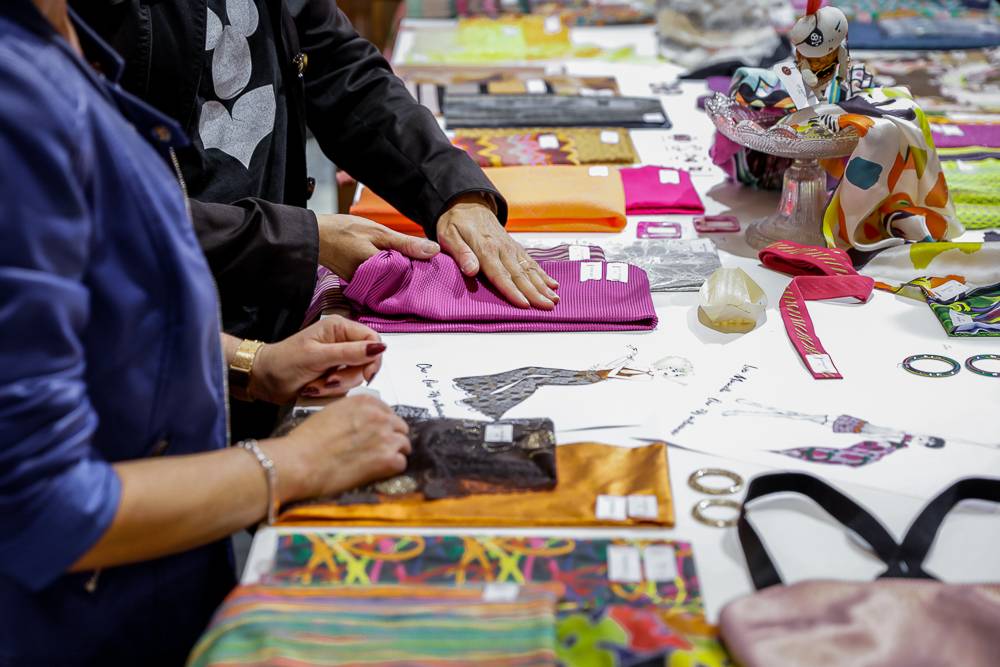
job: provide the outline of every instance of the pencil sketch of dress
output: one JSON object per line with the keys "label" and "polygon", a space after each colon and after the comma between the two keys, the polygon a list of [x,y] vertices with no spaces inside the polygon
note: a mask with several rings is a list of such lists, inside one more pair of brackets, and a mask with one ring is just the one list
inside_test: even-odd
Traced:
{"label": "pencil sketch of dress", "polygon": [[527,400],[540,388],[546,386],[583,386],[595,384],[607,378],[607,371],[586,371],[559,369],[540,367],[525,367],[492,375],[463,377],[454,379],[455,385],[470,396],[460,402],[474,410],[493,419],[499,419],[510,410]]}

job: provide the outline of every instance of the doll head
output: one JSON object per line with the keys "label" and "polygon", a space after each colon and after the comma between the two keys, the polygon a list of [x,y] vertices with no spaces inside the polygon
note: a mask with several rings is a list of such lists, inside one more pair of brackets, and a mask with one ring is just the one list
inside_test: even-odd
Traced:
{"label": "doll head", "polygon": [[789,38],[796,50],[803,56],[809,58],[817,58],[828,55],[837,49],[845,40],[848,30],[848,22],[844,13],[836,7],[819,7],[820,1],[811,1],[808,6],[807,14],[798,20],[789,33]]}

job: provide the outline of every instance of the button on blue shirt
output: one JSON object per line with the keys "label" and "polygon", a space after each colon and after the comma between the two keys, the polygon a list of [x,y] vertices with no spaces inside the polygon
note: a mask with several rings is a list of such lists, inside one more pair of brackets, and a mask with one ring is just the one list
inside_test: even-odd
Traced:
{"label": "button on blue shirt", "polygon": [[179,128],[113,84],[121,62],[82,27],[78,29],[108,80],[76,56],[27,0],[0,2],[0,273],[0,665],[178,664],[233,579],[227,544],[217,543],[179,555],[93,574],[64,574],[107,530],[118,508],[122,485],[111,465],[156,454],[168,456],[215,450],[227,444],[217,300],[213,280],[191,227],[179,186],[163,157],[164,146],[183,137]]}

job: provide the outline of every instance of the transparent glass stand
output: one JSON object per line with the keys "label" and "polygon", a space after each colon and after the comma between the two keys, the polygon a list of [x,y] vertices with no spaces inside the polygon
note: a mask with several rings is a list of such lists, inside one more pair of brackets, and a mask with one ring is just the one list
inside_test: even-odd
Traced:
{"label": "transparent glass stand", "polygon": [[753,110],[738,104],[725,95],[717,94],[706,103],[706,109],[719,132],[734,142],[751,149],[776,156],[795,159],[783,177],[783,188],[778,208],[771,216],[751,223],[746,232],[746,239],[751,248],[760,249],[778,240],[787,240],[803,244],[825,246],[821,223],[828,200],[825,171],[819,166],[819,160],[846,156],[851,154],[857,145],[858,137],[852,130],[826,134],[801,135],[786,127],[774,125],[782,116],[773,112]]}

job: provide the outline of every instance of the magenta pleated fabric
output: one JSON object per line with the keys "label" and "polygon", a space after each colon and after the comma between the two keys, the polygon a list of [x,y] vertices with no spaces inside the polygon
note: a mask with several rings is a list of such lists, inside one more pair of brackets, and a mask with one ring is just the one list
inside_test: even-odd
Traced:
{"label": "magenta pleated fabric", "polygon": [[689,173],[684,170],[654,166],[646,166],[637,168],[624,168],[619,171],[622,181],[626,203],[626,213],[630,215],[655,214],[695,214],[704,213],[704,206],[693,184]]}
{"label": "magenta pleated fabric", "polygon": [[[444,332],[552,332],[652,330],[657,323],[647,276],[643,270],[633,265],[598,262],[542,261],[539,266],[559,282],[560,303],[551,311],[517,308],[509,304],[485,280],[465,278],[452,258],[442,253],[428,261],[412,260],[394,251],[383,251],[361,265],[343,293],[351,302],[361,322],[381,333]],[[581,281],[581,271],[596,275],[599,271],[600,278]]]}

